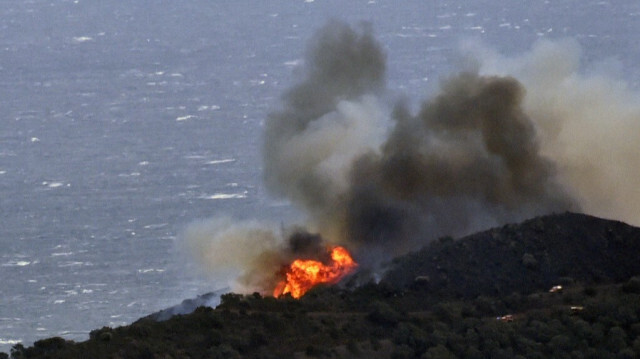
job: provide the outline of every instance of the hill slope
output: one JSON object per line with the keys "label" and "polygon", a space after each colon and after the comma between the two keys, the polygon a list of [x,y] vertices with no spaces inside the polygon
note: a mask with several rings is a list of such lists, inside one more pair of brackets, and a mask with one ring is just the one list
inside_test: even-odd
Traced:
{"label": "hill slope", "polygon": [[640,273],[640,229],[623,223],[575,213],[566,213],[535,218],[516,225],[510,224],[455,240],[444,238],[434,242],[420,251],[396,259],[382,281],[396,288],[422,287],[436,293],[448,293],[472,298],[478,295],[507,295],[513,292],[526,293],[547,289],[556,284],[568,284],[574,281],[585,283],[614,283],[622,281]]}
{"label": "hill slope", "polygon": [[[220,305],[214,309],[202,307],[187,315],[176,315],[160,322],[151,317],[143,318],[128,326],[95,330],[86,342],[76,343],[59,338],[42,339],[29,348],[17,345],[12,350],[12,358],[308,358],[535,358],[633,358],[640,349],[640,284],[638,256],[640,252],[640,229],[621,223],[573,213],[535,218],[518,225],[509,225],[456,240],[445,238],[435,242],[420,251],[394,260],[392,267],[380,283],[371,283],[348,290],[335,286],[314,288],[299,300],[252,295],[224,294]],[[560,282],[568,284],[563,292],[549,293],[547,288]],[[508,320],[495,319],[509,313]]]}

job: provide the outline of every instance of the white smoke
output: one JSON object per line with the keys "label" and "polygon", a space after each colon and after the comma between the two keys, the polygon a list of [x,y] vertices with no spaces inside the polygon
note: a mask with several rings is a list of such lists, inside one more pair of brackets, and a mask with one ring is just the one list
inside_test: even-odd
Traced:
{"label": "white smoke", "polygon": [[640,177],[640,93],[630,87],[620,75],[620,70],[606,58],[602,64],[581,68],[581,48],[575,40],[565,39],[556,41],[543,40],[536,43],[529,52],[515,57],[505,57],[485,47],[466,47],[479,62],[481,74],[509,74],[517,78],[527,90],[523,107],[537,125],[543,153],[556,162],[560,180],[579,202],[586,213],[603,217],[621,220],[640,226],[640,187],[637,182]]}
{"label": "white smoke", "polygon": [[[221,216],[206,220],[195,222],[188,226],[183,235],[184,241],[187,248],[201,265],[206,272],[210,274],[220,284],[227,284],[233,291],[242,292],[252,291],[254,289],[245,287],[257,285],[260,281],[267,282],[266,278],[254,275],[256,283],[245,283],[238,281],[239,275],[254,267],[258,261],[268,253],[274,251],[281,243],[281,236],[271,223],[256,221],[238,221],[226,216]],[[275,273],[262,274],[271,278]]]}

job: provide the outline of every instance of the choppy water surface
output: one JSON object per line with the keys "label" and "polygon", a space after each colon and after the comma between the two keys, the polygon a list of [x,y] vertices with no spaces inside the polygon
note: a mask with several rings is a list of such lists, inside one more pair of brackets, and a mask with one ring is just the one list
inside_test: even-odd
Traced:
{"label": "choppy water surface", "polygon": [[611,59],[632,87],[638,87],[640,5],[634,1],[536,1],[519,4],[508,1],[352,1],[281,1],[265,3],[191,0],[181,2],[51,1],[8,1],[0,11],[0,210],[2,221],[0,228],[0,351],[8,352],[12,344],[58,335],[82,341],[93,328],[126,324],[147,314],[223,285],[201,275],[181,252],[179,233],[189,222],[223,212],[241,218],[267,218],[286,221],[296,214],[287,204],[269,197],[262,186],[260,152],[262,126],[269,110],[277,106],[281,91],[295,80],[295,68],[300,64],[306,42],[315,30],[332,17],[352,22],[370,21],[387,51],[391,99],[405,93],[411,100],[423,97],[458,61],[455,50],[462,39],[478,39],[509,55],[527,50],[538,38],[575,37],[583,47],[585,66],[596,60]]}

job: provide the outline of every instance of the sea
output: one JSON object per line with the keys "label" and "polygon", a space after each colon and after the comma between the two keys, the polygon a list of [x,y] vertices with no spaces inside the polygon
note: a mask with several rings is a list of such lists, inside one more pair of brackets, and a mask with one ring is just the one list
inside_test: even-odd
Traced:
{"label": "sea", "polygon": [[279,106],[281,94],[299,79],[306,46],[313,33],[333,18],[357,26],[367,21],[387,54],[389,99],[405,98],[417,102],[434,90],[441,78],[455,70],[461,60],[459,50],[461,41],[479,41],[508,56],[528,51],[537,40],[573,38],[581,45],[583,67],[604,61],[613,62],[630,87],[638,90],[640,77],[640,3],[636,0],[520,0],[277,0],[271,1],[171,0],[3,0],[0,9],[0,352],[9,352],[13,345],[55,336],[78,341],[87,340],[90,331],[105,326],[116,327],[225,285],[196,265],[183,244],[181,234],[190,223],[224,214],[239,219],[261,219],[289,223],[300,214],[286,200],[270,195],[262,183],[262,134],[268,113]]}

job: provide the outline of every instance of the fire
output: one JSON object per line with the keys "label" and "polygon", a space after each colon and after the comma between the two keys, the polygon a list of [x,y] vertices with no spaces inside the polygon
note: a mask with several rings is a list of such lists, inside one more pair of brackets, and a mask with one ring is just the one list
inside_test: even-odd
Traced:
{"label": "fire", "polygon": [[317,284],[326,283],[332,284],[337,282],[352,271],[357,265],[349,253],[344,247],[337,246],[330,249],[331,262],[327,265],[315,260],[308,260],[296,259],[288,268],[286,274],[286,280],[279,283],[276,287],[273,293],[274,297],[278,297],[285,294],[290,293],[292,297],[299,298]]}

